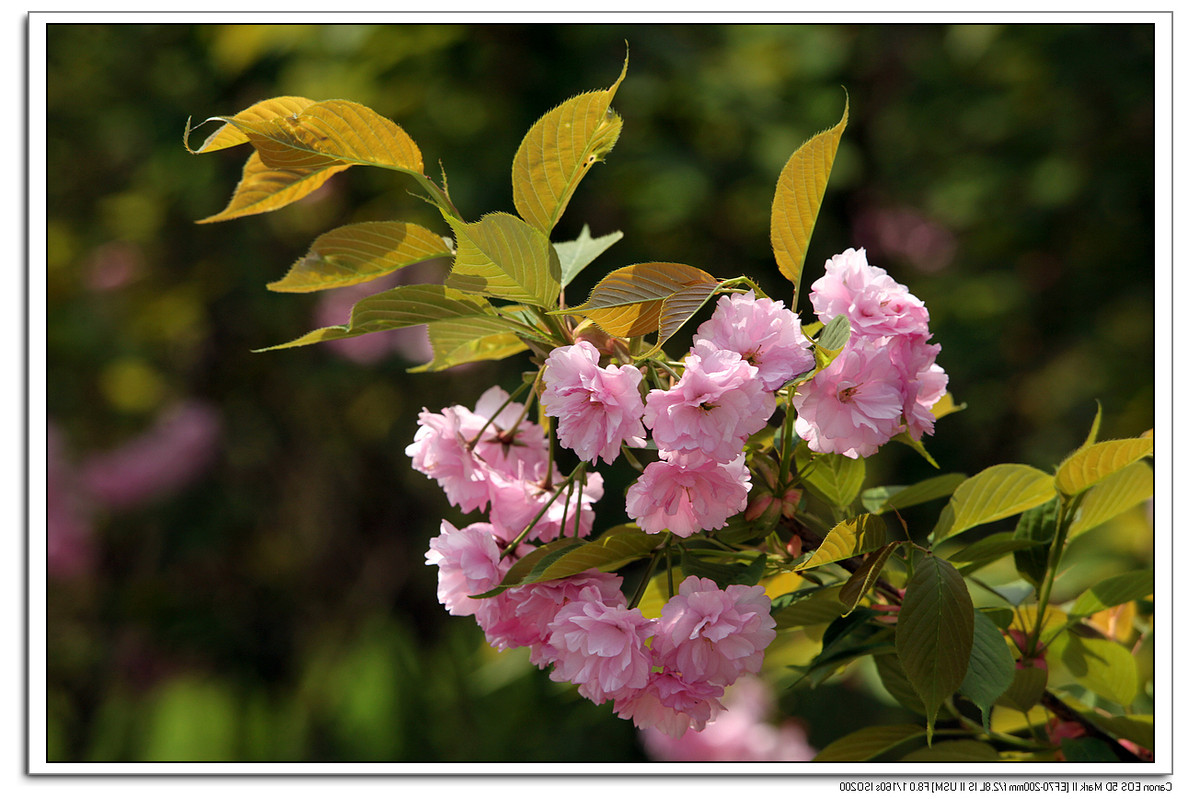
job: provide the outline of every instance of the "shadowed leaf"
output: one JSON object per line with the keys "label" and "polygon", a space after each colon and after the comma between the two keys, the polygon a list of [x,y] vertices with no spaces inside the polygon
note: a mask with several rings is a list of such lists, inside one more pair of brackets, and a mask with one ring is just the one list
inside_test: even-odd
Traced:
{"label": "shadowed leaf", "polygon": [[595,285],[587,302],[561,312],[586,316],[612,336],[636,336],[658,331],[664,302],[673,295],[686,289],[716,285],[720,282],[703,270],[682,264],[654,262],[624,267],[609,273]]}
{"label": "shadowed leaf", "polygon": [[557,253],[561,269],[561,283],[563,288],[569,285],[579,273],[610,247],[624,236],[620,230],[593,239],[588,225],[584,224],[578,238],[573,241],[563,242],[555,242],[553,245]]}

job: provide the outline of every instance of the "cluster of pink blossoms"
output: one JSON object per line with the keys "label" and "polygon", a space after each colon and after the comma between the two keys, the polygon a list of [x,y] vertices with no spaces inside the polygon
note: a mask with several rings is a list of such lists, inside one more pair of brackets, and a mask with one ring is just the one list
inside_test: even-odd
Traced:
{"label": "cluster of pink blossoms", "polygon": [[894,436],[906,429],[915,441],[933,432],[934,418],[931,408],[946,393],[947,375],[934,361],[941,345],[930,344],[929,317],[924,304],[882,269],[869,264],[864,249],[850,249],[827,260],[824,276],[813,282],[810,298],[819,320],[827,323],[840,314],[849,318],[852,334],[841,354],[825,369],[817,373],[812,380],[798,386],[794,401],[797,414],[796,429],[812,451],[858,457],[870,456]]}
{"label": "cluster of pink blossoms", "polygon": [[491,523],[475,523],[461,530],[443,521],[441,535],[431,540],[426,563],[438,567],[438,598],[452,615],[474,615],[489,644],[500,650],[529,646],[531,662],[541,668],[552,667],[551,680],[575,684],[580,694],[598,705],[612,700],[615,712],[643,729],[655,729],[677,738],[689,729],[700,730],[724,708],[719,701],[727,685],[761,669],[765,648],[775,637],[775,621],[770,615],[770,601],[761,586],[732,585],[722,591],[710,580],[688,576],[657,619],[647,619],[638,609],[627,607],[619,575],[591,570],[563,579],[512,587],[494,596],[473,599],[497,586],[515,557],[502,558]]}

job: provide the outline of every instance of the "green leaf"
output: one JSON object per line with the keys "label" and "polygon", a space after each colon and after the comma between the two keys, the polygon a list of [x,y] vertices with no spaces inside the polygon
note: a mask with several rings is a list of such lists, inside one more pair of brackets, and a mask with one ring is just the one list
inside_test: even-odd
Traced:
{"label": "green leaf", "polygon": [[1033,546],[1016,550],[1014,554],[1014,564],[1018,572],[1034,586],[1040,586],[1045,578],[1049,564],[1050,550],[1057,527],[1060,500],[1056,497],[1050,501],[1026,511],[1022,514],[1014,534],[1014,539],[1032,542]]}
{"label": "green leaf", "polygon": [[418,225],[400,222],[364,222],[339,227],[320,236],[314,241],[306,255],[295,262],[283,278],[267,285],[268,289],[279,292],[303,293],[357,284],[375,279],[410,265],[454,254],[440,236]]}
{"label": "green leaf", "polygon": [[1144,461],[1137,461],[1109,475],[1093,486],[1083,498],[1068,532],[1068,537],[1072,537],[1098,526],[1122,513],[1151,499],[1154,492],[1154,469]]}
{"label": "green leaf", "polygon": [[842,118],[833,128],[813,136],[792,154],[781,173],[776,186],[771,209],[770,238],[776,261],[781,273],[798,286],[805,258],[840,140],[848,120],[848,96]]}
{"label": "green leaf", "polygon": [[828,624],[842,616],[848,609],[838,598],[836,588],[818,590],[812,594],[792,601],[788,604],[772,608],[771,615],[776,621],[776,629],[781,632],[788,629]]}
{"label": "green leaf", "polygon": [[732,584],[755,585],[762,579],[766,562],[766,554],[762,553],[750,563],[737,562],[725,563],[703,559],[692,554],[685,547],[682,551],[681,560],[681,571],[686,576],[695,576],[712,580],[723,590]]}
{"label": "green leaf", "polygon": [[971,739],[946,740],[901,756],[900,762],[994,762],[1002,760],[999,753],[990,745],[982,741]]}
{"label": "green leaf", "polygon": [[620,75],[610,89],[585,93],[564,102],[540,118],[525,135],[515,155],[512,167],[513,200],[518,215],[547,235],[559,219],[579,183],[594,164],[603,160],[617,142],[622,126],[622,120],[610,107],[614,95],[625,76],[628,63],[627,58]]}
{"label": "green leaf", "polygon": [[1153,454],[1153,437],[1140,437],[1139,438],[1104,441],[1082,447],[1064,460],[1055,475],[1055,483],[1059,491],[1067,496],[1074,496],[1129,465]]}
{"label": "green leaf", "polygon": [[192,150],[187,142],[192,129],[189,122],[184,138],[185,147],[193,154],[202,154],[246,143],[250,140],[239,128],[237,123],[257,123],[297,114],[309,106],[314,105],[314,101],[304,97],[282,96],[261,101],[238,113],[231,119],[237,122],[227,122],[205,140],[199,148]]}
{"label": "green leaf", "polygon": [[1120,644],[1106,639],[1083,638],[1069,631],[1051,642],[1047,649],[1047,662],[1053,672],[1060,664],[1083,687],[1122,706],[1127,706],[1132,703],[1138,692],[1139,683],[1137,662],[1130,651]]}
{"label": "green leaf", "polygon": [[1069,615],[1077,618],[1089,616],[1107,608],[1114,607],[1148,596],[1154,592],[1154,581],[1153,570],[1144,569],[1121,574],[1102,580],[1084,592],[1073,604]]}
{"label": "green leaf", "polygon": [[224,221],[275,210],[303,198],[322,186],[331,176],[349,168],[351,164],[338,164],[317,168],[288,168],[270,167],[264,164],[258,152],[254,152],[248,159],[243,169],[242,177],[225,209],[218,213],[196,221],[200,224]]}
{"label": "green leaf", "polygon": [[863,492],[861,499],[864,507],[871,513],[880,514],[890,510],[898,510],[951,495],[958,486],[966,479],[965,475],[957,473],[948,473],[933,477],[910,486],[891,486],[871,488]]}
{"label": "green leaf", "polygon": [[907,677],[925,704],[927,723],[927,739],[931,739],[933,722],[940,704],[959,688],[967,674],[974,637],[975,618],[971,600],[963,578],[951,564],[933,555],[925,555],[917,565],[902,602],[896,625],[896,650]]}
{"label": "green leaf", "polygon": [[446,281],[448,287],[547,308],[558,305],[561,272],[557,254],[546,235],[511,214],[493,213],[472,224],[448,218],[456,236],[457,250],[452,270]]}
{"label": "green leaf", "polygon": [[981,710],[984,728],[990,727],[990,711],[993,704],[1008,690],[1015,676],[1015,661],[1002,632],[984,615],[977,610],[975,614],[973,641],[966,675],[959,690]]}
{"label": "green leaf", "polygon": [[858,495],[865,477],[865,463],[863,458],[850,458],[838,453],[816,455],[803,470],[800,475],[801,482],[833,507],[848,508]]}
{"label": "green leaf", "polygon": [[1038,542],[1025,539],[1017,539],[1012,531],[993,534],[960,549],[950,554],[942,555],[947,560],[955,563],[984,565],[1014,551],[1040,546]]}
{"label": "green leaf", "polygon": [[1067,762],[1119,762],[1115,753],[1103,742],[1095,738],[1067,738],[1062,741],[1061,747],[1063,756]]}
{"label": "green leaf", "polygon": [[308,345],[322,341],[349,338],[369,333],[449,320],[462,324],[471,324],[477,335],[504,333],[520,327],[518,323],[500,316],[485,300],[439,285],[418,284],[399,286],[362,299],[353,306],[348,324],[320,328],[290,342],[262,349],[256,352]]}
{"label": "green leaf", "polygon": [[1119,739],[1125,739],[1149,751],[1153,751],[1155,747],[1154,734],[1154,716],[1148,715],[1112,716],[1091,711],[1084,709],[1074,708],[1094,724]]}
{"label": "green leaf", "polygon": [[1055,497],[1054,478],[1038,469],[1022,464],[1000,464],[986,469],[978,474],[963,481],[954,492],[942,513],[930,539],[945,540],[972,527],[1008,517],[1044,503]]}
{"label": "green leaf", "polygon": [[720,282],[707,272],[684,264],[655,262],[628,266],[612,271],[597,283],[586,302],[558,313],[567,313],[586,316],[611,335],[623,337],[645,335],[658,330],[664,301],[682,290],[703,286],[712,286]]}
{"label": "green leaf", "polygon": [[423,161],[419,149],[402,128],[364,105],[344,100],[328,100],[309,105],[291,115],[262,118],[217,117],[239,129],[259,153],[267,166],[288,169],[318,169],[340,164],[359,164],[376,166],[423,175]]}
{"label": "green leaf", "polygon": [[508,588],[521,584],[535,572],[539,574],[547,566],[567,551],[581,546],[584,542],[578,538],[562,537],[540,546],[525,555],[512,565],[496,587],[471,598],[486,598],[498,595]]}
{"label": "green leaf", "polygon": [[878,517],[867,513],[852,519],[841,521],[829,532],[816,550],[803,562],[796,566],[794,570],[798,572],[846,559],[865,552],[879,549],[887,543],[887,535],[885,523]]}
{"label": "green leaf", "polygon": [[1046,688],[1048,675],[1045,669],[1035,667],[1027,668],[1017,667],[1014,673],[1013,682],[996,703],[1016,709],[1022,712],[1028,712],[1038,704]]}
{"label": "green leaf", "polygon": [[569,551],[544,570],[536,579],[527,579],[526,582],[540,582],[567,577],[594,568],[604,572],[611,572],[635,560],[645,557],[662,544],[669,533],[647,534],[630,523],[610,529],[597,538]]}
{"label": "green leaf", "polygon": [[817,339],[818,346],[827,351],[833,353],[840,351],[846,344],[851,334],[852,330],[848,317],[838,314],[824,326]]}
{"label": "green leaf", "polygon": [[893,541],[864,557],[863,564],[851,576],[843,586],[839,594],[839,599],[850,608],[854,608],[874,586],[892,554],[901,543],[897,541]]}
{"label": "green leaf", "polygon": [[407,369],[411,373],[422,373],[439,371],[466,363],[502,359],[528,350],[528,343],[512,333],[485,332],[490,329],[485,320],[463,319],[429,323],[427,330],[433,355],[429,362]]}
{"label": "green leaf", "polygon": [[894,651],[893,635],[891,629],[873,622],[878,612],[856,607],[843,617],[833,620],[822,635],[822,650],[803,670],[804,677],[815,685],[859,658],[883,652]]}
{"label": "green leaf", "polygon": [[588,225],[584,224],[581,232],[577,240],[566,242],[555,242],[553,245],[557,253],[562,273],[561,283],[563,288],[569,285],[579,273],[609,248],[623,237],[622,231],[616,231],[597,238],[592,237]]}
{"label": "green leaf", "polygon": [[923,731],[919,726],[912,724],[882,725],[865,727],[836,740],[824,748],[813,758],[813,762],[865,762],[880,759],[889,752],[903,745],[919,740]]}

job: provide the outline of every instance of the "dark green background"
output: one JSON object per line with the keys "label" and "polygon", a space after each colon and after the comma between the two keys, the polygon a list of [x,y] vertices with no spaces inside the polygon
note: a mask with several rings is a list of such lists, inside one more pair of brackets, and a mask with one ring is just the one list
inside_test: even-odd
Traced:
{"label": "dark green background", "polygon": [[[335,25],[51,24],[48,31],[48,410],[77,458],[137,436],[171,400],[197,397],[218,409],[224,428],[216,463],[170,498],[94,518],[97,561],[86,576],[52,580],[49,599],[48,700],[50,759],[465,760],[635,760],[643,757],[631,726],[511,658],[490,657],[471,619],[450,619],[434,597],[435,572],[422,558],[441,517],[464,521],[404,457],[420,407],[473,402],[486,386],[517,380],[518,360],[430,376],[408,376],[402,355],[365,367],[338,357],[325,346],[253,355],[310,329],[315,298],[266,292],[319,233],[351,221],[401,218],[449,232],[395,173],[358,167],[334,178],[315,199],[274,213],[215,225],[193,224],[225,206],[248,149],[192,157],[180,141],[186,120],[234,113],[262,99],[283,94],[356,100],[399,122],[421,147],[430,175],[444,167],[457,206],[469,218],[512,207],[509,165],[523,134],[540,115],[575,93],[611,86],[629,49],[629,72],[614,101],[625,127],[613,153],[585,178],[555,236],[624,231],[624,238],[572,287],[579,295],[606,270],[653,259],[689,263],[724,278],[748,273],[779,299],[790,289],[774,268],[767,230],[774,183],[789,154],[810,135],[837,122],[848,91],[850,117],[806,265],[805,284],[819,276],[825,258],[854,245],[927,303],[952,394],[970,408],[942,421],[927,446],[946,470],[973,473],[993,463],[1018,461],[1049,469],[1085,436],[1099,400],[1104,410],[1103,437],[1136,436],[1153,425],[1153,28],[1148,25],[631,25]],[[818,746],[867,722],[913,718],[882,706],[853,679],[782,699]],[[110,292],[88,289],[88,272],[113,242],[132,247],[141,266],[136,279]],[[871,483],[912,482],[934,473],[914,452],[883,452],[868,466]],[[621,513],[620,485],[612,479],[603,514]]]}

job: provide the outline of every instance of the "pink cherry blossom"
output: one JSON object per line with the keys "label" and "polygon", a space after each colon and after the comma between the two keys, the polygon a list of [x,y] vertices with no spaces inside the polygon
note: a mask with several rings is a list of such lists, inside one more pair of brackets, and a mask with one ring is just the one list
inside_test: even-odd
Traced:
{"label": "pink cherry blossom", "polygon": [[619,454],[622,443],[637,447],[645,447],[645,430],[641,422],[644,406],[639,389],[642,378],[640,371],[632,365],[599,367],[599,352],[589,341],[579,341],[571,346],[559,347],[551,352],[546,360],[544,377],[546,388],[541,398],[546,415],[558,418],[558,436],[560,441],[575,452],[581,460],[596,463],[597,457],[611,464]]}
{"label": "pink cherry blossom", "polygon": [[[418,416],[419,425],[413,442],[404,450],[412,459],[414,469],[437,481],[451,503],[467,512],[484,508],[489,504],[491,489],[497,481],[515,476],[543,478],[548,462],[548,449],[540,428],[522,417],[523,409],[520,403],[511,403],[498,412],[509,395],[498,387],[492,387],[481,397],[474,412],[456,404],[435,414],[424,409]],[[498,413],[489,425],[493,413]]]}
{"label": "pink cherry blossom", "polygon": [[660,727],[642,729],[641,738],[649,756],[657,761],[700,762],[728,761],[758,762],[811,761],[817,752],[808,742],[803,730],[795,721],[790,720],[776,726],[767,721],[771,703],[766,687],[756,678],[747,675],[729,688],[723,698],[728,710],[719,715],[702,729],[686,729],[680,737],[674,737]]}
{"label": "pink cherry blossom", "polygon": [[667,530],[683,538],[703,530],[715,530],[725,527],[730,516],[745,510],[750,486],[750,475],[742,453],[728,463],[722,464],[693,453],[668,453],[667,459],[649,464],[626,494],[626,511],[642,530],[652,534]]}
{"label": "pink cherry blossom", "polygon": [[768,390],[773,391],[789,380],[813,368],[814,358],[810,344],[803,334],[798,316],[786,308],[782,302],[765,298],[755,299],[751,292],[722,296],[718,301],[712,317],[698,327],[694,341],[707,340],[717,347],[736,352],[745,360],[758,368],[758,376]]}
{"label": "pink cherry blossom", "polygon": [[447,521],[442,521],[440,535],[430,540],[430,548],[426,554],[426,564],[438,567],[437,597],[452,616],[470,616],[479,609],[480,601],[470,596],[490,590],[501,582],[500,552],[492,535],[492,525],[485,523],[474,523],[460,531]]}
{"label": "pink cherry blossom", "polygon": [[815,312],[820,320],[827,323],[839,314],[848,317],[854,334],[871,337],[916,334],[928,335],[929,316],[923,302],[910,293],[906,286],[898,283],[882,269],[869,264],[864,249],[848,249],[826,261],[824,275],[813,282],[810,297]]}
{"label": "pink cherry blossom", "polygon": [[649,684],[642,690],[618,699],[614,702],[614,711],[620,718],[632,720],[635,726],[641,729],[653,729],[674,738],[682,736],[688,729],[703,730],[706,724],[725,709],[719,700],[724,692],[724,687],[706,682],[687,682],[674,673],[658,672],[652,674]]}
{"label": "pink cherry blossom", "polygon": [[870,456],[901,430],[901,421],[904,408],[904,380],[890,360],[886,346],[879,346],[867,339],[853,338],[828,367],[797,388],[794,403],[797,414],[795,429],[813,452],[842,454],[853,458]]}
{"label": "pink cherry blossom", "polygon": [[[563,535],[584,537],[591,532],[595,516],[591,506],[603,496],[603,478],[598,472],[588,472],[581,498],[577,482],[554,498],[554,490],[546,489],[541,481],[526,480],[519,476],[512,479],[494,475],[490,483],[489,494],[492,504],[489,517],[501,539],[512,541],[532,522],[534,526],[523,540],[547,542]],[[563,478],[555,471],[555,478],[560,483]],[[542,509],[549,501],[550,507],[542,514]]]}
{"label": "pink cherry blossom", "polygon": [[625,599],[622,593],[620,576],[591,569],[579,574],[556,580],[513,587],[496,596],[482,600],[476,618],[489,644],[499,650],[529,646],[531,663],[543,669],[555,659],[555,649],[549,645],[550,625],[557,614],[566,604],[580,599],[584,590],[590,588],[599,594],[602,603],[615,607],[625,607]]}
{"label": "pink cherry blossom", "polygon": [[651,675],[651,655],[645,641],[655,634],[656,624],[645,618],[639,610],[609,605],[597,588],[589,587],[582,591],[579,599],[568,603],[558,612],[550,625],[549,645],[554,651],[554,668],[549,677],[554,681],[575,683],[580,693],[597,705],[646,687]]}
{"label": "pink cherry blossom", "polygon": [[744,674],[761,670],[765,648],[775,637],[775,621],[770,615],[770,600],[761,586],[731,585],[722,591],[712,580],[692,575],[681,582],[678,594],[670,599],[664,607],[653,646],[656,662],[690,682],[709,681],[724,685],[731,684]]}
{"label": "pink cherry blossom", "polygon": [[946,392],[948,378],[943,369],[934,362],[942,346],[928,343],[923,335],[895,336],[887,341],[887,349],[891,360],[902,380],[903,416],[907,429],[914,439],[919,439],[925,434],[932,434],[935,421],[931,408]]}
{"label": "pink cherry blossom", "polygon": [[775,410],[775,397],[757,376],[758,369],[744,360],[737,352],[720,348],[708,341],[699,340],[684,361],[684,372],[679,382],[668,390],[654,389],[647,396],[645,421],[653,430],[653,437],[660,451],[698,451],[721,463],[730,461],[741,451],[749,436],[763,427]]}

